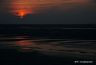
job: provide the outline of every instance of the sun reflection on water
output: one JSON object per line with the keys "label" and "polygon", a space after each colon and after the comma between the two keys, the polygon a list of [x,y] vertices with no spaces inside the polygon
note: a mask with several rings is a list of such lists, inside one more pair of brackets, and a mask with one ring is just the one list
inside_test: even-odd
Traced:
{"label": "sun reflection on water", "polygon": [[20,51],[28,52],[29,51],[33,49],[29,47],[33,46],[32,45],[32,42],[27,40],[19,40],[21,41],[16,41],[16,46],[18,46]]}

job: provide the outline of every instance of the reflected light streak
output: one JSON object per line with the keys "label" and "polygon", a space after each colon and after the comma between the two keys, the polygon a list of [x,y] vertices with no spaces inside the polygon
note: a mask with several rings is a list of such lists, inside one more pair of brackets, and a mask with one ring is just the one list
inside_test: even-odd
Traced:
{"label": "reflected light streak", "polygon": [[16,46],[17,46],[21,49],[18,49],[24,52],[27,52],[32,50],[30,47],[32,46],[32,42],[27,40],[22,40],[20,41],[16,41]]}
{"label": "reflected light streak", "polygon": [[29,47],[32,43],[30,41],[26,40],[20,40],[22,41],[18,41],[16,44],[17,46],[24,47]]}

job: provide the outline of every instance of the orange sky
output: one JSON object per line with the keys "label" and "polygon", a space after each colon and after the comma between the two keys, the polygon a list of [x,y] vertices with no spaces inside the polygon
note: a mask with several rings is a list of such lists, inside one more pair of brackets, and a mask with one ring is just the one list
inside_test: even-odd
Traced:
{"label": "orange sky", "polygon": [[86,6],[92,4],[92,1],[94,0],[8,0],[10,1],[5,1],[2,6],[6,5],[8,5],[8,7],[6,6],[6,8],[9,8],[9,12],[14,14],[15,15],[20,16],[22,18],[24,15],[37,13],[37,12],[52,8],[53,7],[58,8],[54,10],[64,10],[65,8],[65,10],[69,8],[74,7],[79,5],[80,6]]}

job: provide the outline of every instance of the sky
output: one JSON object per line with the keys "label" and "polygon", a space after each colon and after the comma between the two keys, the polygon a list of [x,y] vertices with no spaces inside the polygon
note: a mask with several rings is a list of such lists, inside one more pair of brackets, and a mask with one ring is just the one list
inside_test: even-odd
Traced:
{"label": "sky", "polygon": [[96,1],[94,0],[0,0],[0,24],[96,24]]}

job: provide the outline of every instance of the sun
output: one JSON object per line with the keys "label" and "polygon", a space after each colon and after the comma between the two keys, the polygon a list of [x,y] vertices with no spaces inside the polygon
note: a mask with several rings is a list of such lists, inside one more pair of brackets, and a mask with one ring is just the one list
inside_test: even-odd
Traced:
{"label": "sun", "polygon": [[25,18],[23,17],[29,14],[32,14],[34,9],[33,7],[35,7],[35,4],[34,6],[30,0],[15,0],[11,2],[10,7],[10,13],[12,13],[12,14],[21,18]]}
{"label": "sun", "polygon": [[17,13],[17,15],[21,18],[22,18],[27,15],[27,12],[24,10],[19,10]]}

